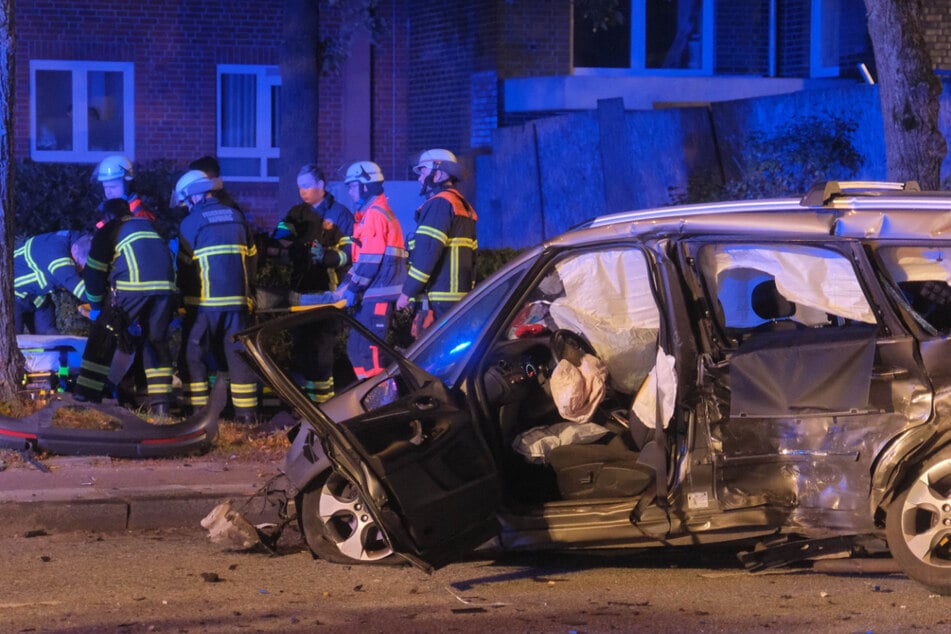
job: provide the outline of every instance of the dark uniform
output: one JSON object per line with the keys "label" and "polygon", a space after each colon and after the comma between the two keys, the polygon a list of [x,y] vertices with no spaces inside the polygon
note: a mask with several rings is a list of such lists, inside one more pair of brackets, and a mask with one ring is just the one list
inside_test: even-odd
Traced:
{"label": "dark uniform", "polygon": [[150,404],[154,412],[166,413],[171,395],[172,373],[171,355],[168,344],[168,328],[173,308],[172,297],[175,291],[173,262],[167,243],[160,237],[151,221],[126,212],[109,220],[94,234],[87,262],[83,272],[87,298],[94,312],[101,312],[93,325],[85,350],[75,392],[78,400],[100,401],[107,384],[116,347],[127,353],[135,351],[137,338],[142,337],[141,352],[145,371]]}
{"label": "dark uniform", "polygon": [[[315,207],[302,203],[291,208],[279,225],[274,237],[280,239],[284,237],[291,240],[288,253],[292,266],[291,290],[300,293],[318,292],[335,289],[347,271],[352,260],[351,246],[354,222],[352,213],[327,193],[320,204]],[[323,256],[319,261],[312,256],[311,249],[315,242],[324,247]]]}
{"label": "dark uniform", "polygon": [[477,215],[472,207],[454,187],[447,187],[431,196],[416,212],[417,229],[410,241],[410,253],[408,274],[403,284],[403,294],[411,298],[427,298],[435,319],[439,319],[450,307],[472,289],[475,281],[475,259],[477,247],[476,230]]}
{"label": "dark uniform", "polygon": [[[288,250],[292,267],[291,290],[291,304],[299,304],[301,295],[333,291],[350,267],[353,223],[353,216],[347,208],[340,204],[328,193],[316,208],[304,202],[291,208],[275,233],[276,238],[285,237],[292,240]],[[336,322],[322,322],[294,331],[294,357],[302,378],[302,387],[307,397],[318,403],[325,402],[334,396],[334,350],[339,331]]]}
{"label": "dark uniform", "polygon": [[28,322],[32,321],[32,334],[44,335],[57,333],[56,324],[55,306],[50,297],[52,292],[59,289],[67,290],[81,301],[85,301],[85,284],[71,255],[71,246],[85,234],[75,231],[61,231],[33,236],[14,252],[15,329],[17,334],[25,333]]}
{"label": "dark uniform", "polygon": [[218,367],[229,369],[232,402],[237,419],[253,420],[257,406],[257,384],[253,372],[237,354],[238,344],[233,341],[233,335],[248,326],[253,294],[251,286],[255,271],[257,253],[252,233],[240,211],[224,205],[210,194],[194,205],[180,226],[178,253],[178,282],[186,309],[183,325],[182,357],[179,366],[186,403],[195,409],[207,404],[210,391],[208,369],[205,360],[209,352],[214,354]]}

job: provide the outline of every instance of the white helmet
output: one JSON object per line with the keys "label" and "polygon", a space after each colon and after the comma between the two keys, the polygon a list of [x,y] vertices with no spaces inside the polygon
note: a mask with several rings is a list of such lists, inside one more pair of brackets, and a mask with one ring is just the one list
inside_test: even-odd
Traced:
{"label": "white helmet", "polygon": [[121,179],[127,181],[131,181],[134,177],[132,164],[126,156],[118,155],[111,155],[102,160],[97,167],[96,177],[99,182],[103,182]]}
{"label": "white helmet", "polygon": [[348,167],[344,180],[345,184],[356,181],[364,184],[384,182],[384,177],[381,169],[379,165],[371,161],[361,161],[352,164]]}
{"label": "white helmet", "polygon": [[458,179],[461,175],[461,170],[457,158],[451,151],[444,149],[430,149],[422,152],[419,156],[413,169],[414,173],[419,174],[422,168],[426,167],[432,170],[438,169],[443,171],[450,176]]}
{"label": "white helmet", "polygon": [[203,194],[220,188],[220,181],[210,178],[206,173],[199,170],[189,170],[179,178],[175,186],[172,198],[173,202],[177,205],[184,204],[192,195]]}

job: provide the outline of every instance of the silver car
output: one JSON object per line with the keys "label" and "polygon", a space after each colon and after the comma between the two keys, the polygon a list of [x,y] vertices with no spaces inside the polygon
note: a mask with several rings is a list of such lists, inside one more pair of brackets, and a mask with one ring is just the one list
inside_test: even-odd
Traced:
{"label": "silver car", "polygon": [[[951,195],[918,191],[913,183],[826,183],[799,199],[760,200],[664,208],[601,217],[524,253],[475,289],[405,352],[388,345],[338,309],[320,308],[268,322],[241,336],[258,371],[300,416],[285,467],[306,541],[316,556],[339,562],[385,562],[400,558],[430,570],[485,544],[504,550],[651,547],[719,543],[762,544],[742,556],[751,569],[837,551],[858,552],[885,546],[906,573],[935,592],[951,595],[951,236]],[[387,370],[346,387],[338,378],[335,398],[319,406],[307,399],[288,349],[300,334],[328,327],[373,349]]]}

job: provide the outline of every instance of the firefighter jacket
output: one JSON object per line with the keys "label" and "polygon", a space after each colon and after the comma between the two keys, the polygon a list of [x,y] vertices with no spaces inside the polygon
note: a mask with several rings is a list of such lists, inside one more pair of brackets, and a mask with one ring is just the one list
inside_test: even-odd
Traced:
{"label": "firefighter jacket", "polygon": [[[288,253],[292,266],[291,290],[301,293],[321,292],[336,289],[339,280],[348,272],[351,259],[351,248],[353,225],[352,214],[328,193],[315,208],[304,202],[291,208],[280,225],[290,233],[291,244]],[[324,247],[322,257],[318,260],[312,256],[311,248],[316,243]]]}
{"label": "firefighter jacket", "polygon": [[460,299],[473,288],[475,259],[477,247],[476,230],[477,215],[471,206],[456,189],[450,187],[438,192],[428,199],[416,212],[417,227],[410,244],[409,270],[401,291],[408,297],[416,297],[426,293],[431,301],[444,302],[454,302]]}
{"label": "firefighter jacket", "polygon": [[180,225],[177,259],[178,269],[178,282],[185,306],[209,311],[236,310],[251,310],[253,306],[253,281],[256,270],[257,251],[252,233],[241,211],[221,204],[214,196],[209,195],[193,206]]}
{"label": "firefighter jacket", "polygon": [[119,293],[136,293],[144,295],[161,295],[175,292],[174,273],[172,258],[168,245],[159,235],[151,221],[141,217],[127,215],[110,220],[94,234],[83,275],[87,298],[92,307],[97,309],[101,307],[111,288]]}
{"label": "firefighter jacket", "polygon": [[353,291],[363,294],[365,300],[376,298],[397,297],[401,290],[406,268],[407,253],[401,228],[398,220],[390,208],[385,196],[381,194],[368,201],[362,210],[363,215],[354,227],[352,248],[354,263],[347,279],[348,285]]}
{"label": "firefighter jacket", "polygon": [[84,234],[77,231],[60,231],[53,233],[39,234],[28,239],[14,253],[14,291],[17,298],[32,302],[37,307],[42,306],[52,291],[59,289],[67,290],[81,301],[85,301],[85,284],[71,256],[71,245]]}

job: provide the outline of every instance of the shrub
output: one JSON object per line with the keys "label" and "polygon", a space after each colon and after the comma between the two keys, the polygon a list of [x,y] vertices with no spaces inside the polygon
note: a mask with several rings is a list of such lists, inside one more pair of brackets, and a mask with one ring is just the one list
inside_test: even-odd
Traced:
{"label": "shrub", "polygon": [[743,146],[744,154],[734,158],[743,176],[720,185],[720,179],[708,174],[691,178],[686,192],[673,192],[672,197],[675,203],[702,202],[721,200],[765,198],[803,194],[816,182],[827,180],[846,180],[855,176],[863,166],[864,159],[851,140],[858,126],[855,122],[833,114],[823,113],[795,118],[770,133],[757,130],[749,133]]}

